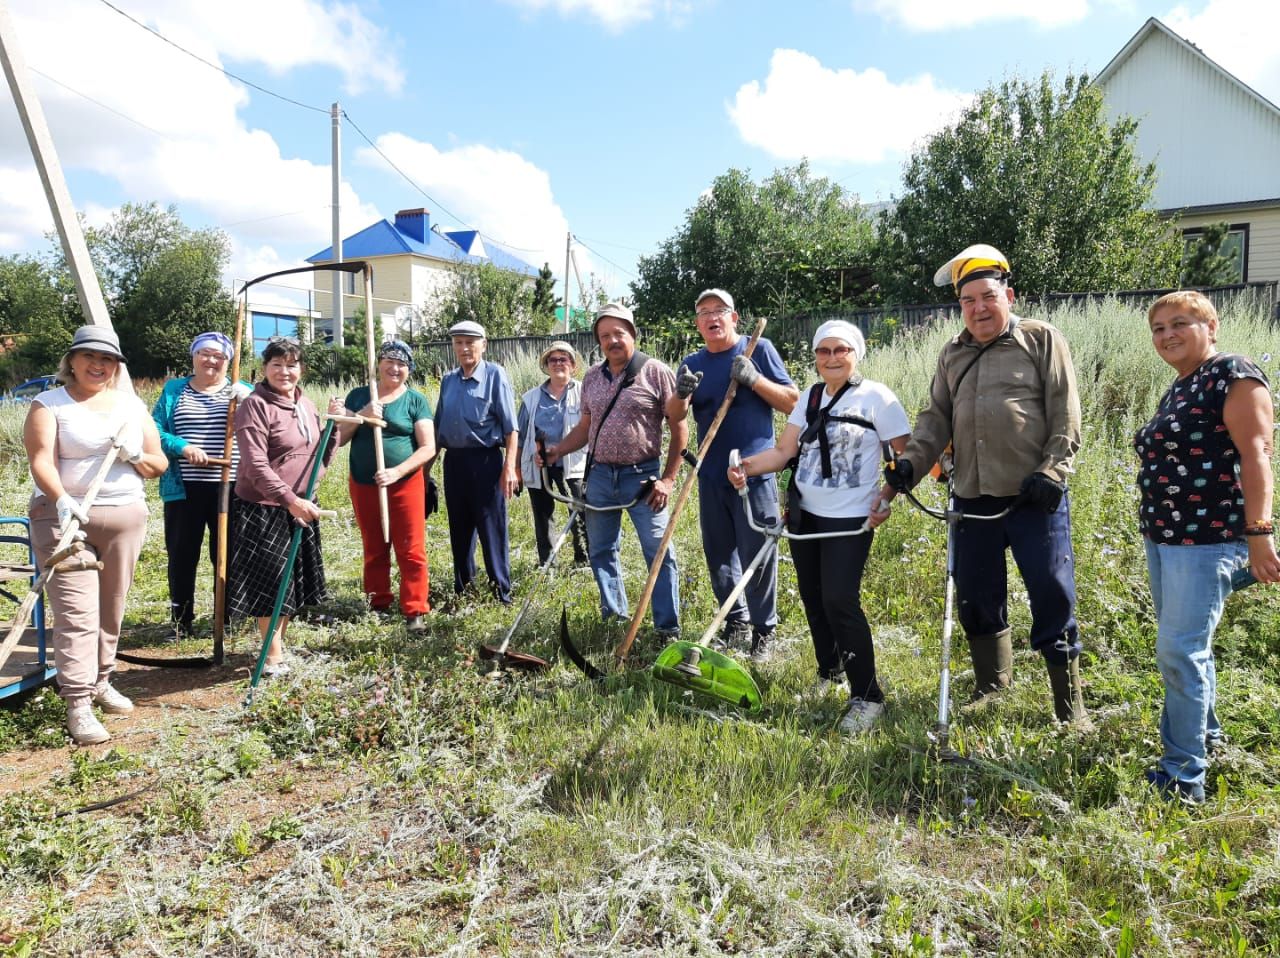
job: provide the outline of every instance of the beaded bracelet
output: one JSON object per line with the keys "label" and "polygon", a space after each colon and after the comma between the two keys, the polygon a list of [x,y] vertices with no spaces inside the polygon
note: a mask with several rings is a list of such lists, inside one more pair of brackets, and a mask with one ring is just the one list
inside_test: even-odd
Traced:
{"label": "beaded bracelet", "polygon": [[1271,536],[1274,532],[1274,525],[1272,520],[1267,519],[1265,520],[1257,520],[1246,524],[1242,532],[1243,536]]}

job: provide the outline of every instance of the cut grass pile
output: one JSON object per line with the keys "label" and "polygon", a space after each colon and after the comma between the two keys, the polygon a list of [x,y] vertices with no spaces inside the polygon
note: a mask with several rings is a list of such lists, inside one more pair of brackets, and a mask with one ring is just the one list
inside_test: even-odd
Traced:
{"label": "cut grass pile", "polygon": [[[1193,810],[1154,799],[1141,778],[1157,754],[1160,694],[1128,439],[1172,377],[1151,349],[1140,312],[1106,306],[1057,314],[1079,369],[1087,432],[1071,489],[1088,701],[1098,730],[1088,735],[1052,726],[1044,665],[1025,649],[1026,596],[1011,569],[1011,612],[1021,643],[1012,690],[990,709],[954,716],[952,745],[977,761],[972,767],[937,763],[924,736],[935,710],[944,563],[942,525],[902,507],[878,534],[863,589],[891,709],[880,732],[853,742],[834,733],[844,702],[811,692],[812,655],[790,563],[780,564],[780,648],[756,673],[765,708],[748,716],[653,681],[640,669],[591,685],[566,662],[542,677],[489,675],[474,650],[503,632],[515,612],[473,597],[453,597],[444,516],[429,522],[434,607],[431,633],[421,640],[364,612],[359,593],[360,544],[349,519],[324,528],[334,624],[294,626],[300,668],[286,681],[265,686],[251,710],[239,707],[253,638],[239,637],[231,669],[202,680],[214,704],[201,710],[155,705],[133,719],[111,719],[111,746],[66,752],[53,775],[0,801],[0,954],[288,954],[1231,955],[1280,953],[1280,653],[1277,591],[1255,588],[1231,599],[1218,638],[1219,711],[1231,741],[1210,768],[1208,804]],[[601,664],[621,631],[600,625],[591,575],[563,562],[515,645],[554,660],[560,607],[567,607],[575,640]],[[48,690],[0,717],[0,771],[46,757],[63,742],[60,707]],[[914,334],[872,352],[864,369],[918,410],[947,329]],[[677,535],[684,625],[695,633],[715,612],[697,535],[695,497]],[[156,508],[128,615],[140,635],[167,615],[160,515]],[[1255,356],[1279,384],[1275,328],[1256,316],[1226,316],[1221,346]],[[523,498],[511,509],[516,583],[529,583],[537,560]],[[347,513],[344,454],[321,486],[321,505]],[[24,463],[9,463],[0,505],[24,512]],[[645,573],[631,532],[623,547],[633,598]],[[125,802],[85,815],[59,813],[134,792]],[[537,378],[532,360],[512,368],[518,391]],[[963,701],[970,679],[960,643],[956,696]],[[643,633],[633,658],[649,662],[660,647]]]}

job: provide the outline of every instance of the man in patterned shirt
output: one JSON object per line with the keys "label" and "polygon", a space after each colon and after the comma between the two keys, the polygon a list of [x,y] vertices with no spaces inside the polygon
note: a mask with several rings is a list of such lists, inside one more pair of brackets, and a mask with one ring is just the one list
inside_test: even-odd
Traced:
{"label": "man in patterned shirt", "polygon": [[[612,506],[631,502],[648,479],[658,476],[663,424],[666,420],[670,436],[662,471],[649,496],[627,509],[647,563],[651,567],[669,519],[666,509],[689,435],[685,416],[669,417],[666,404],[675,394],[675,377],[670,368],[636,350],[637,329],[632,311],[624,305],[610,302],[596,314],[593,330],[605,359],[586,373],[583,382],[582,416],[578,424],[558,443],[547,448],[547,463],[587,445],[589,450],[586,480],[586,502],[595,506]],[[630,618],[620,562],[621,518],[619,511],[587,512],[587,530],[590,562],[600,593],[604,620]],[[666,639],[679,635],[679,593],[674,547],[669,546],[657,579],[652,599],[654,627]]]}
{"label": "man in patterned shirt", "polygon": [[[963,521],[955,529],[955,581],[960,623],[966,632],[975,673],[975,702],[1007,687],[1011,681],[1012,647],[1007,615],[1006,547],[1010,549],[1027,589],[1032,615],[1030,643],[1046,660],[1057,719],[1088,727],[1079,681],[1078,658],[1082,649],[1075,614],[1074,562],[1066,481],[1080,442],[1080,404],[1069,349],[1063,334],[1047,323],[1014,316],[1009,262],[999,250],[982,243],[966,249],[941,267],[934,278],[937,285],[954,285],[966,327],[942,349],[931,385],[929,402],[919,416],[904,454],[887,472],[880,499],[887,504],[897,493],[911,490],[951,444],[954,460],[952,486],[959,511],[989,516],[1010,509],[1004,519]],[[873,506],[869,522],[874,528],[886,515]]]}

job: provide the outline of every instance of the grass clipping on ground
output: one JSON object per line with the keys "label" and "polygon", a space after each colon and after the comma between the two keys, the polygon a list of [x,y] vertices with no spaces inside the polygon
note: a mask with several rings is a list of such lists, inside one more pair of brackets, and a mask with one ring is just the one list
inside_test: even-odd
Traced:
{"label": "grass clipping on ground", "polygon": [[[1280,610],[1274,591],[1256,588],[1231,599],[1218,635],[1219,713],[1232,740],[1209,771],[1210,802],[1198,810],[1166,805],[1149,795],[1141,776],[1158,753],[1159,682],[1133,486],[1132,430],[1149,415],[1172,373],[1152,352],[1141,312],[1108,306],[1054,315],[1072,343],[1087,426],[1071,492],[1088,699],[1098,730],[1087,736],[1052,725],[1043,664],[1026,650],[1027,598],[1012,568],[1010,604],[1019,645],[1013,689],[992,709],[953,715],[952,744],[972,765],[939,764],[924,738],[936,706],[944,563],[944,528],[904,508],[878,533],[863,589],[890,709],[879,732],[852,742],[834,733],[844,702],[810,690],[812,655],[790,563],[779,565],[780,640],[771,660],[754,668],[765,707],[751,716],[655,682],[640,668],[593,685],[555,655],[560,607],[568,607],[573,636],[595,662],[606,662],[620,631],[600,626],[591,574],[562,563],[515,639],[515,646],[557,661],[545,676],[491,676],[474,651],[502,634],[514,612],[476,597],[453,597],[444,516],[430,521],[434,615],[425,639],[363,611],[358,537],[348,518],[323,530],[334,623],[292,627],[300,665],[286,681],[265,686],[250,710],[240,707],[254,638],[237,635],[227,668],[154,687],[159,673],[139,670],[121,677],[143,705],[134,717],[108,720],[115,740],[96,750],[65,750],[60,707],[48,690],[0,716],[0,773],[49,768],[27,787],[0,792],[0,954],[857,955],[861,954],[1228,955],[1280,952],[1280,751],[1277,747]],[[864,372],[894,388],[914,414],[949,328],[904,336],[871,352]],[[130,645],[143,645],[168,613],[159,506],[129,604]],[[696,497],[677,534],[683,623],[693,633],[715,613],[697,534]],[[1220,346],[1259,358],[1276,383],[1275,330],[1259,317],[1226,316]],[[524,499],[512,505],[513,562],[520,600],[537,563]],[[348,513],[343,456],[322,484],[321,505]],[[623,556],[634,599],[645,572],[633,534],[624,529]],[[4,486],[8,512],[25,512],[26,481],[17,462]],[[957,699],[964,701],[970,680],[962,641],[955,657]],[[533,360],[512,368],[518,391],[537,381]],[[643,632],[633,658],[643,666],[661,647]],[[64,812],[123,796],[126,800],[86,815]]]}

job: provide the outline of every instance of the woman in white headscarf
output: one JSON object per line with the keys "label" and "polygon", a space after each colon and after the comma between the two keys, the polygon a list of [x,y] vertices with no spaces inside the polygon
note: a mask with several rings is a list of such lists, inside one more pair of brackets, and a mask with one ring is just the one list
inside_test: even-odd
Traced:
{"label": "woman in white headscarf", "polygon": [[[744,458],[740,468],[728,470],[729,482],[741,489],[749,476],[778,472],[794,461],[792,483],[799,493],[799,516],[788,516],[792,529],[800,533],[856,531],[864,527],[877,494],[882,440],[901,453],[911,429],[905,411],[892,391],[882,384],[865,379],[856,369],[867,349],[861,332],[849,322],[837,320],[820,325],[812,341],[816,370],[821,379],[804,392],[775,448]],[[791,541],[791,553],[818,663],[819,682],[839,683],[842,675],[849,681],[850,700],[840,731],[854,736],[869,731],[884,713],[884,696],[877,679],[872,633],[860,601],[860,583],[874,533],[870,532],[824,539]]]}

